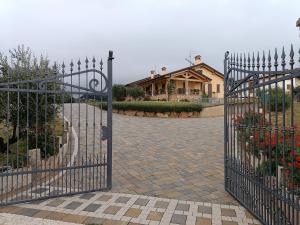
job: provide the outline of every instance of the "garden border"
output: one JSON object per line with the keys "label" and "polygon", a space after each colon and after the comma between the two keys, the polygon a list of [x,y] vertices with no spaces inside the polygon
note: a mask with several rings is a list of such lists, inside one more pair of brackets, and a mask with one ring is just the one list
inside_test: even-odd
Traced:
{"label": "garden border", "polygon": [[219,106],[214,106],[204,107],[201,112],[195,112],[197,111],[191,112],[148,112],[133,110],[125,110],[113,109],[113,113],[115,113],[130,116],[144,117],[163,118],[197,118],[216,117],[220,117],[224,116],[224,105],[217,105]]}

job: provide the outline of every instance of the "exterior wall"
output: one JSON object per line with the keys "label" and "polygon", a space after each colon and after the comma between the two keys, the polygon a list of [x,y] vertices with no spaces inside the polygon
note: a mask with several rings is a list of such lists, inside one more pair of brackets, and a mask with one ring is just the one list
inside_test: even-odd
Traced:
{"label": "exterior wall", "polygon": [[[202,70],[203,74],[211,79],[212,79],[210,83],[212,84],[212,97],[219,98],[224,98],[224,79],[215,74],[209,70],[205,68],[201,67],[197,67],[194,69],[198,70]],[[207,95],[208,91],[208,84],[206,84],[205,87],[205,92]],[[220,91],[221,92],[217,93],[217,87],[218,83],[220,86]]]}
{"label": "exterior wall", "polygon": [[295,77],[295,83],[294,81],[295,87],[299,87],[300,85],[300,78],[296,79]]}
{"label": "exterior wall", "polygon": [[[198,89],[199,91],[199,95],[203,94],[200,92],[202,91],[201,84],[202,84],[201,82],[189,81],[188,82],[188,86],[189,94],[192,95],[191,90],[194,89]],[[185,81],[179,80],[174,80],[175,84],[176,91],[178,94],[182,94],[180,93],[178,91],[179,88],[184,88],[185,86]],[[181,93],[183,94],[185,93]]]}
{"label": "exterior wall", "polygon": [[203,83],[197,82],[189,81],[189,87],[190,91],[192,89],[199,89],[201,93],[201,84]]}

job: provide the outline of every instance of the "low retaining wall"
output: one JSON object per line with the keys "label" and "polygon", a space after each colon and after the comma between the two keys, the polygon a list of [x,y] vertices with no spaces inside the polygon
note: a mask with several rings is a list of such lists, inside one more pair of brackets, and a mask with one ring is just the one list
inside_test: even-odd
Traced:
{"label": "low retaining wall", "polygon": [[169,118],[193,118],[212,117],[220,117],[224,116],[224,107],[225,106],[221,105],[220,106],[216,106],[206,107],[200,112],[167,112],[163,113],[157,112],[152,112],[136,111],[130,110],[124,111],[126,110],[121,110],[113,109],[113,113],[116,113],[130,116],[149,117]]}

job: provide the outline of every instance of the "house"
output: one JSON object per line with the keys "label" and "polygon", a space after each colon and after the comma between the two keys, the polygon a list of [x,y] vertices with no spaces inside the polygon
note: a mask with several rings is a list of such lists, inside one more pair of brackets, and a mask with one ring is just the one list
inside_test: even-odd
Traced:
{"label": "house", "polygon": [[125,85],[131,87],[137,86],[142,88],[145,92],[145,96],[149,96],[153,100],[159,100],[166,99],[175,100],[186,99],[191,100],[198,99],[202,96],[206,96],[216,98],[224,98],[224,90],[223,86],[224,82],[224,75],[212,67],[206,64],[201,61],[201,56],[197,55],[194,62],[192,66],[186,67],[172,72],[168,72],[166,67],[162,67],[160,72],[158,75],[153,69],[147,77],[140,80],[135,81]]}

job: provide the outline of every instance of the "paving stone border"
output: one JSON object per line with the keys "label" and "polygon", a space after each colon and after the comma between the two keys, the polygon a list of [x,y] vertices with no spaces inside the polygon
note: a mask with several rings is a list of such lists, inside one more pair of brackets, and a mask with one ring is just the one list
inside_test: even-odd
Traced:
{"label": "paving stone border", "polygon": [[242,206],[215,204],[203,202],[184,201],[175,199],[159,198],[142,195],[136,195],[106,192],[98,192],[96,193],[85,194],[33,202],[29,204],[22,204],[4,207],[0,207],[0,224],[2,223],[1,214],[4,213],[14,214],[36,218],[41,218],[47,220],[53,220],[81,224],[123,225],[139,225],[143,224],[156,225],[250,225],[261,224],[256,220]]}

